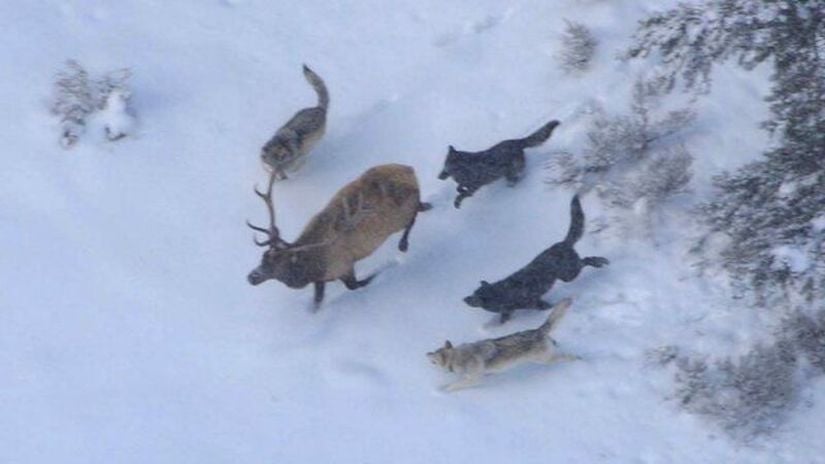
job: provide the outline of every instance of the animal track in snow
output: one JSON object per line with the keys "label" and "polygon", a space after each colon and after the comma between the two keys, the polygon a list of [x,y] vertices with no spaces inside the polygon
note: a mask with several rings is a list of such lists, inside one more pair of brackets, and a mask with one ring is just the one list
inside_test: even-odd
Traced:
{"label": "animal track in snow", "polygon": [[509,9],[500,14],[491,14],[479,19],[465,22],[458,32],[448,32],[440,35],[433,41],[433,45],[440,48],[454,44],[464,36],[472,34],[479,34],[487,32],[493,29],[509,17],[512,13],[512,9]]}
{"label": "animal track in snow", "polygon": [[386,385],[388,382],[385,374],[375,367],[367,363],[351,360],[335,360],[333,368],[329,375],[335,379],[334,384],[348,388],[359,388],[382,385]]}

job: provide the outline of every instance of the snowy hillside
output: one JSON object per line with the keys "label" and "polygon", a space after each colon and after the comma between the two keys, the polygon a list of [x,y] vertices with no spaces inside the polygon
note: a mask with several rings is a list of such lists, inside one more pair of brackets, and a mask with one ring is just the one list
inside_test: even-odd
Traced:
{"label": "snowy hillside", "polygon": [[[824,462],[822,378],[806,395],[809,400],[776,434],[745,447],[671,401],[672,373],[650,364],[649,351],[670,344],[703,353],[744,350],[773,322],[759,313],[739,311],[729,298],[724,279],[698,278],[685,255],[692,226],[678,208],[654,245],[648,240],[593,233],[595,219],[609,217],[595,195],[582,196],[589,231],[576,248],[581,254],[609,257],[609,267],[585,270],[572,284],[557,283],[547,299],[575,298],[555,337],[582,361],[521,368],[485,379],[481,386],[447,395],[437,388],[451,379],[424,357],[447,339],[464,342],[539,326],[548,313],[521,311],[505,326],[485,328],[493,315],[462,303],[481,280],[503,279],[567,233],[571,190],[547,186],[543,166],[557,150],[578,151],[585,142],[589,108],[597,104],[610,111],[627,108],[634,80],[650,63],[616,61],[642,16],[675,1],[633,0],[539,0],[452,2],[428,0],[337,2],[200,1],[8,0],[0,3],[0,64],[6,71],[0,89],[3,168],[0,172],[0,463],[411,463],[432,462],[595,463],[813,463]],[[266,211],[251,189],[267,179],[259,161],[260,146],[296,111],[316,101],[301,73],[306,62],[325,79],[331,96],[327,133],[300,171],[274,189],[280,231],[291,240],[340,187],[371,166],[394,161],[415,166],[424,196],[436,208],[419,216],[406,255],[396,251],[396,236],[355,268],[361,274],[384,269],[371,285],[353,292],[332,282],[321,312],[310,313],[312,289],[292,290],[274,281],[252,288],[245,277],[261,258],[243,221],[264,222]],[[767,71],[719,68],[712,93],[694,103],[697,117],[684,141],[695,155],[692,202],[710,195],[711,176],[747,163],[770,142],[758,126],[766,116]],[[130,67],[132,104],[138,119],[133,135],[112,143],[92,128],[68,151],[60,147],[58,120],[48,112],[54,75],[72,57],[96,74]],[[523,137],[553,118],[563,122],[546,145],[528,151],[527,177],[513,189],[497,181],[453,209],[455,183],[436,179],[449,144],[468,151],[482,150],[505,138]],[[600,43],[590,71],[582,75],[563,74],[556,59],[565,18],[587,24]]]}

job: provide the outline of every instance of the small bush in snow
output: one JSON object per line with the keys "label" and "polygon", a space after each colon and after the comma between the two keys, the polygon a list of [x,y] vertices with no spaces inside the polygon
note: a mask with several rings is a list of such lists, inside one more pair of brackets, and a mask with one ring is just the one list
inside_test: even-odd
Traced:
{"label": "small bush in snow", "polygon": [[825,310],[820,310],[811,315],[796,311],[781,324],[772,344],[757,346],[741,357],[724,359],[711,362],[702,358],[692,358],[680,355],[677,348],[670,346],[649,352],[649,357],[655,364],[664,365],[674,364],[676,368],[676,388],[673,396],[687,411],[704,416],[716,422],[734,437],[747,440],[772,431],[782,423],[800,396],[803,366],[809,366],[806,378],[825,374]]}
{"label": "small bush in snow", "polygon": [[548,166],[548,182],[552,184],[570,185],[578,189],[595,190],[605,203],[613,207],[640,212],[646,223],[651,217],[664,202],[674,195],[686,191],[691,178],[693,157],[679,140],[678,133],[692,122],[694,115],[690,110],[671,111],[660,117],[652,114],[652,108],[659,97],[656,86],[638,80],[634,87],[632,106],[629,114],[612,116],[598,109],[587,134],[587,143],[579,156],[564,152],[556,154]]}
{"label": "small bush in snow", "polygon": [[674,396],[687,411],[704,416],[718,423],[722,428],[733,436],[747,441],[757,436],[769,433],[779,426],[798,398],[797,364],[795,351],[791,345],[781,341],[770,345],[759,345],[738,359],[728,359],[712,362],[703,359],[677,358],[676,363],[676,390]]}
{"label": "small bush in snow", "polygon": [[794,346],[799,354],[804,357],[814,370],[814,375],[820,375],[825,374],[825,310],[820,310],[813,315],[803,314],[802,312],[798,312],[790,317],[783,326],[782,336],[786,341]]}
{"label": "small bush in snow", "polygon": [[693,158],[682,144],[657,151],[650,156],[639,161],[636,169],[630,171],[620,179],[613,179],[609,181],[602,187],[601,195],[608,198],[611,204],[624,208],[643,207],[647,209],[655,207],[672,195],[684,192],[691,178],[691,166]]}
{"label": "small bush in snow", "polygon": [[587,27],[583,24],[565,20],[566,24],[565,30],[562,39],[562,48],[558,56],[561,67],[568,73],[578,72],[582,72],[587,70],[594,55],[598,43],[596,39]]}
{"label": "small bush in snow", "polygon": [[645,361],[648,366],[666,366],[679,358],[679,348],[673,345],[664,345],[656,348],[648,349],[645,353]]}
{"label": "small bush in snow", "polygon": [[65,148],[69,148],[75,144],[93,119],[99,120],[108,140],[117,140],[129,134],[134,124],[134,119],[129,108],[129,101],[131,94],[128,87],[128,80],[131,75],[130,69],[121,69],[107,73],[100,78],[92,79],[84,68],[77,61],[69,60],[66,64],[66,68],[58,73],[54,88],[54,98],[51,108],[52,113],[60,118],[61,128],[60,144]]}

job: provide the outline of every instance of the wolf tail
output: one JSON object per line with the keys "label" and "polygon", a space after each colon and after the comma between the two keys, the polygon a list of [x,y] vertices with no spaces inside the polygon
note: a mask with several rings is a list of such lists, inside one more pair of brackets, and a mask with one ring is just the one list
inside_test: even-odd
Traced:
{"label": "wolf tail", "polygon": [[324,82],[320,77],[305,64],[303,66],[303,72],[306,79],[316,92],[318,95],[318,107],[322,108],[326,110],[329,104],[329,94]]}
{"label": "wolf tail", "polygon": [[521,140],[525,148],[526,147],[535,147],[545,142],[552,134],[554,130],[561,123],[557,120],[552,120],[530,135],[522,139]]}
{"label": "wolf tail", "polygon": [[555,327],[560,320],[566,313],[572,302],[572,298],[566,298],[553,306],[553,310],[545,323],[541,325],[538,329],[543,335],[547,336]]}
{"label": "wolf tail", "polygon": [[578,194],[576,194],[571,201],[571,223],[567,235],[564,240],[565,243],[571,246],[575,244],[582,236],[584,231],[584,220],[585,218]]}

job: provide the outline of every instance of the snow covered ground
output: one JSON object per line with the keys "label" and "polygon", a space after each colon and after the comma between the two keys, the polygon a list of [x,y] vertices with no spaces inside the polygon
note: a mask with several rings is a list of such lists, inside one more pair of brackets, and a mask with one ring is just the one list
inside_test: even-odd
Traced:
{"label": "snow covered ground", "polygon": [[[701,352],[735,352],[748,346],[772,321],[736,307],[720,281],[699,279],[688,265],[679,214],[656,248],[648,242],[589,234],[576,247],[583,254],[609,257],[610,267],[586,270],[574,283],[556,285],[549,298],[575,297],[574,306],[555,334],[561,346],[585,359],[567,364],[527,367],[487,379],[480,387],[447,395],[436,388],[449,378],[431,366],[423,355],[445,341],[464,342],[537,326],[547,313],[523,313],[502,328],[484,329],[491,315],[465,306],[461,300],[483,279],[500,280],[566,234],[571,191],[547,187],[541,167],[555,149],[579,149],[587,126],[581,111],[594,101],[616,112],[627,107],[631,84],[648,63],[616,61],[640,17],[674,0],[444,1],[270,2],[262,0],[45,0],[0,2],[0,66],[6,71],[0,87],[3,168],[0,172],[0,463],[178,463],[419,462],[823,463],[823,400],[801,407],[777,434],[748,446],[734,443],[711,424],[681,411],[667,396],[673,387],[669,372],[649,365],[647,351],[666,344]],[[399,256],[393,239],[358,267],[360,273],[386,268],[373,284],[354,293],[330,284],[322,312],[310,314],[311,290],[293,291],[275,282],[251,288],[244,278],[261,257],[243,220],[262,221],[266,212],[251,187],[266,180],[258,159],[259,148],[293,112],[316,101],[299,68],[305,61],[325,79],[331,95],[328,133],[300,172],[274,188],[279,225],[290,239],[339,187],[371,166],[391,161],[415,166],[426,198],[437,206],[418,218],[407,255]],[[696,102],[699,117],[686,143],[696,155],[695,196],[709,195],[710,177],[754,158],[768,142],[758,124],[765,116],[766,73],[721,69],[712,94]],[[94,72],[131,67],[133,105],[140,119],[135,135],[114,143],[91,131],[70,151],[59,148],[57,120],[47,112],[53,76],[67,58],[74,58]],[[563,123],[548,144],[529,152],[527,178],[513,190],[498,183],[483,189],[457,211],[451,206],[455,184],[436,180],[448,144],[477,151],[505,138],[523,136],[554,117]],[[587,23],[601,43],[592,70],[583,76],[564,76],[554,59],[565,18]],[[604,210],[594,197],[584,196],[584,210],[591,220]]]}

